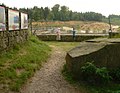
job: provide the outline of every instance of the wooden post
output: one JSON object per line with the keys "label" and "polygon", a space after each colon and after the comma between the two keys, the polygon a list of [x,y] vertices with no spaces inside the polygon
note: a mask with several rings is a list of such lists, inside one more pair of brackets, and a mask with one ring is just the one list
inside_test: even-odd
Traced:
{"label": "wooden post", "polygon": [[7,37],[8,41],[7,46],[11,45],[10,44],[9,35],[9,16],[8,11],[8,7],[5,7],[5,12],[6,20],[5,18],[6,22],[6,32],[3,34],[7,34]]}
{"label": "wooden post", "polygon": [[19,12],[19,29],[21,32],[21,12]]}

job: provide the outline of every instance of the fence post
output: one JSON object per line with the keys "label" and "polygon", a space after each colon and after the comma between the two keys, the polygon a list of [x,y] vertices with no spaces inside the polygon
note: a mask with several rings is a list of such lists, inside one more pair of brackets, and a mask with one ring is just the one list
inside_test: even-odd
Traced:
{"label": "fence post", "polygon": [[[5,17],[6,25],[6,33],[3,34],[7,34],[7,40],[8,38],[7,46],[11,45],[10,44],[9,35],[9,19],[8,15],[9,17],[8,11],[8,7],[5,7],[5,13],[6,19]],[[5,38],[5,37],[4,36],[4,38]]]}

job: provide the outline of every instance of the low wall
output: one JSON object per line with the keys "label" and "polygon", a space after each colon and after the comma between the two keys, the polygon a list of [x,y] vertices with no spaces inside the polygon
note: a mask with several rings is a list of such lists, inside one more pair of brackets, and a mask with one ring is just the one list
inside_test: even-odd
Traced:
{"label": "low wall", "polygon": [[19,31],[1,31],[0,34],[0,52],[6,50],[7,50],[15,45],[15,44],[24,42],[25,41],[28,39],[28,30],[23,30]]}
{"label": "low wall", "polygon": [[81,45],[69,51],[66,56],[66,62],[68,71],[72,73],[75,78],[80,78],[81,67],[87,62],[94,62],[95,65],[99,67],[107,67],[109,69],[115,69],[119,67],[120,67],[120,39],[118,43],[118,41],[113,43],[107,42],[102,42],[96,43],[86,42],[79,44]]}
{"label": "low wall", "polygon": [[[76,42],[81,41],[82,41],[95,38],[102,37],[100,35],[96,36],[98,35],[76,35],[75,40],[73,40],[73,36],[71,35],[61,35],[61,40],[59,41],[64,41],[68,42],[73,41],[78,41]],[[56,41],[56,35],[49,34],[47,35],[37,35],[37,36],[40,40],[47,41]]]}

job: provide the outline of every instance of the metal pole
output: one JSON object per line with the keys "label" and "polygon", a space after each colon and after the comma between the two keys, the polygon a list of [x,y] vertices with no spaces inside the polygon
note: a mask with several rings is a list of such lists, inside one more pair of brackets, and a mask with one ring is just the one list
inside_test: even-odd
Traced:
{"label": "metal pole", "polygon": [[110,25],[109,32],[109,38],[113,37],[112,36],[112,30],[111,26],[110,15],[109,17],[109,27]]}

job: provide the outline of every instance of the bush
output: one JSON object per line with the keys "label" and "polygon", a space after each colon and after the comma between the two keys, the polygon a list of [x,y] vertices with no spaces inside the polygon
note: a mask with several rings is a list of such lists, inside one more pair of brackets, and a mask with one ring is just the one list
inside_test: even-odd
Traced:
{"label": "bush", "polygon": [[106,67],[101,67],[103,68],[97,68],[96,71],[96,78],[98,83],[108,83],[112,78],[109,74],[109,72]]}
{"label": "bush", "polygon": [[88,62],[83,66],[82,65],[81,69],[82,74],[81,72],[82,75],[82,79],[86,81],[92,83],[90,82],[94,82],[93,76],[94,78],[96,70],[97,69],[95,65],[89,62]]}
{"label": "bush", "polygon": [[120,83],[120,68],[116,68],[116,69],[110,71],[110,75],[112,76],[113,81],[118,82]]}
{"label": "bush", "polygon": [[93,63],[88,62],[83,66],[81,67],[81,71],[82,79],[88,82],[88,83],[95,84],[105,84],[109,82],[111,78],[111,76],[109,74],[108,70],[104,67],[100,68],[96,67]]}

